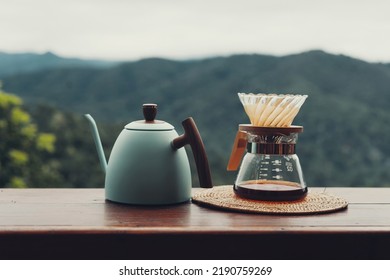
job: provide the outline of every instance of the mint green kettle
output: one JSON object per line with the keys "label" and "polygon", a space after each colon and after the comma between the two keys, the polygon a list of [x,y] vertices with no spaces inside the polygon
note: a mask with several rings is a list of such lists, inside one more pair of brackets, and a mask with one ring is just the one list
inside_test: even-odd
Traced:
{"label": "mint green kettle", "polygon": [[122,203],[140,205],[163,205],[180,203],[190,200],[192,184],[190,166],[186,152],[183,147],[187,144],[191,146],[199,177],[200,187],[211,188],[212,184],[208,161],[203,142],[193,119],[189,118],[182,122],[185,133],[179,136],[171,124],[155,119],[158,110],[156,104],[143,104],[144,120],[135,121],[126,125],[118,137],[112,149],[108,164],[106,161],[96,124],[93,118],[89,114],[85,115],[91,125],[92,131],[101,165],[106,174],[105,181],[105,195],[107,200]]}

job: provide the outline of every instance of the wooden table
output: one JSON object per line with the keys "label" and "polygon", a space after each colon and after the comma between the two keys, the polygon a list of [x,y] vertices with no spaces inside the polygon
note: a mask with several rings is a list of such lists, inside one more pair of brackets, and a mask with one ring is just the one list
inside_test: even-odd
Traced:
{"label": "wooden table", "polygon": [[343,197],[349,201],[348,209],[335,213],[301,216],[292,216],[245,214],[208,209],[191,203],[162,207],[139,207],[116,204],[104,201],[104,189],[0,189],[0,259],[390,259],[390,188],[328,188],[327,192]]}

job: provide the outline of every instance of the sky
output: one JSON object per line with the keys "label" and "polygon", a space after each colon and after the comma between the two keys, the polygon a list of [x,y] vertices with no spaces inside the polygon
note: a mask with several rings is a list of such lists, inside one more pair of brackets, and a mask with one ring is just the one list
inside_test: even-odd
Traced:
{"label": "sky", "polygon": [[33,52],[42,53],[50,51],[65,57],[76,57],[90,59],[123,60],[135,60],[148,57],[161,57],[173,59],[187,59],[236,54],[256,53],[281,56],[316,49],[335,54],[342,54],[371,62],[390,62],[390,0],[328,0],[324,1],[310,0],[0,0],[0,51],[17,53],[24,52]]}

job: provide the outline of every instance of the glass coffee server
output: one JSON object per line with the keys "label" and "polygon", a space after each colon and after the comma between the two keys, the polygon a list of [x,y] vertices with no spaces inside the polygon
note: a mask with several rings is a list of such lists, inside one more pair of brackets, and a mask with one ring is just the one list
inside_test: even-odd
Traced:
{"label": "glass coffee server", "polygon": [[[303,132],[303,127],[291,125],[293,119],[296,115],[307,96],[303,95],[290,95],[244,94],[240,93],[239,97],[247,113],[251,120],[251,124],[240,124],[227,170],[236,170],[241,163],[234,186],[234,191],[238,196],[251,199],[271,201],[289,201],[303,199],[307,193],[307,189],[299,159],[296,153],[296,145],[299,133]],[[280,121],[273,121],[278,117]]]}

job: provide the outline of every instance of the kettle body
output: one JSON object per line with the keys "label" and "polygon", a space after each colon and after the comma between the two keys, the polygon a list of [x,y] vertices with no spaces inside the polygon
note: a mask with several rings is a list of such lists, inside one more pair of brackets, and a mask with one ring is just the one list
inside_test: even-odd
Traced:
{"label": "kettle body", "polygon": [[93,136],[102,168],[106,174],[105,181],[105,195],[107,200],[120,203],[139,205],[164,205],[180,203],[190,200],[192,184],[190,165],[184,146],[190,144],[199,176],[200,187],[211,188],[212,184],[208,161],[203,142],[193,119],[188,118],[182,122],[185,133],[179,136],[172,125],[163,121],[155,120],[157,109],[157,104],[143,104],[144,120],[134,121],[126,125],[116,140],[107,164],[96,124],[93,118],[89,115],[85,115],[91,126]]}
{"label": "kettle body", "polygon": [[108,162],[105,183],[105,191],[106,199],[112,201],[131,204],[150,205],[154,205],[173,204],[188,201],[191,197],[191,190],[192,186],[190,166],[185,149],[173,150],[171,145],[172,140],[179,136],[175,130],[161,131],[147,131],[123,129],[116,141],[111,152],[110,158]]}

